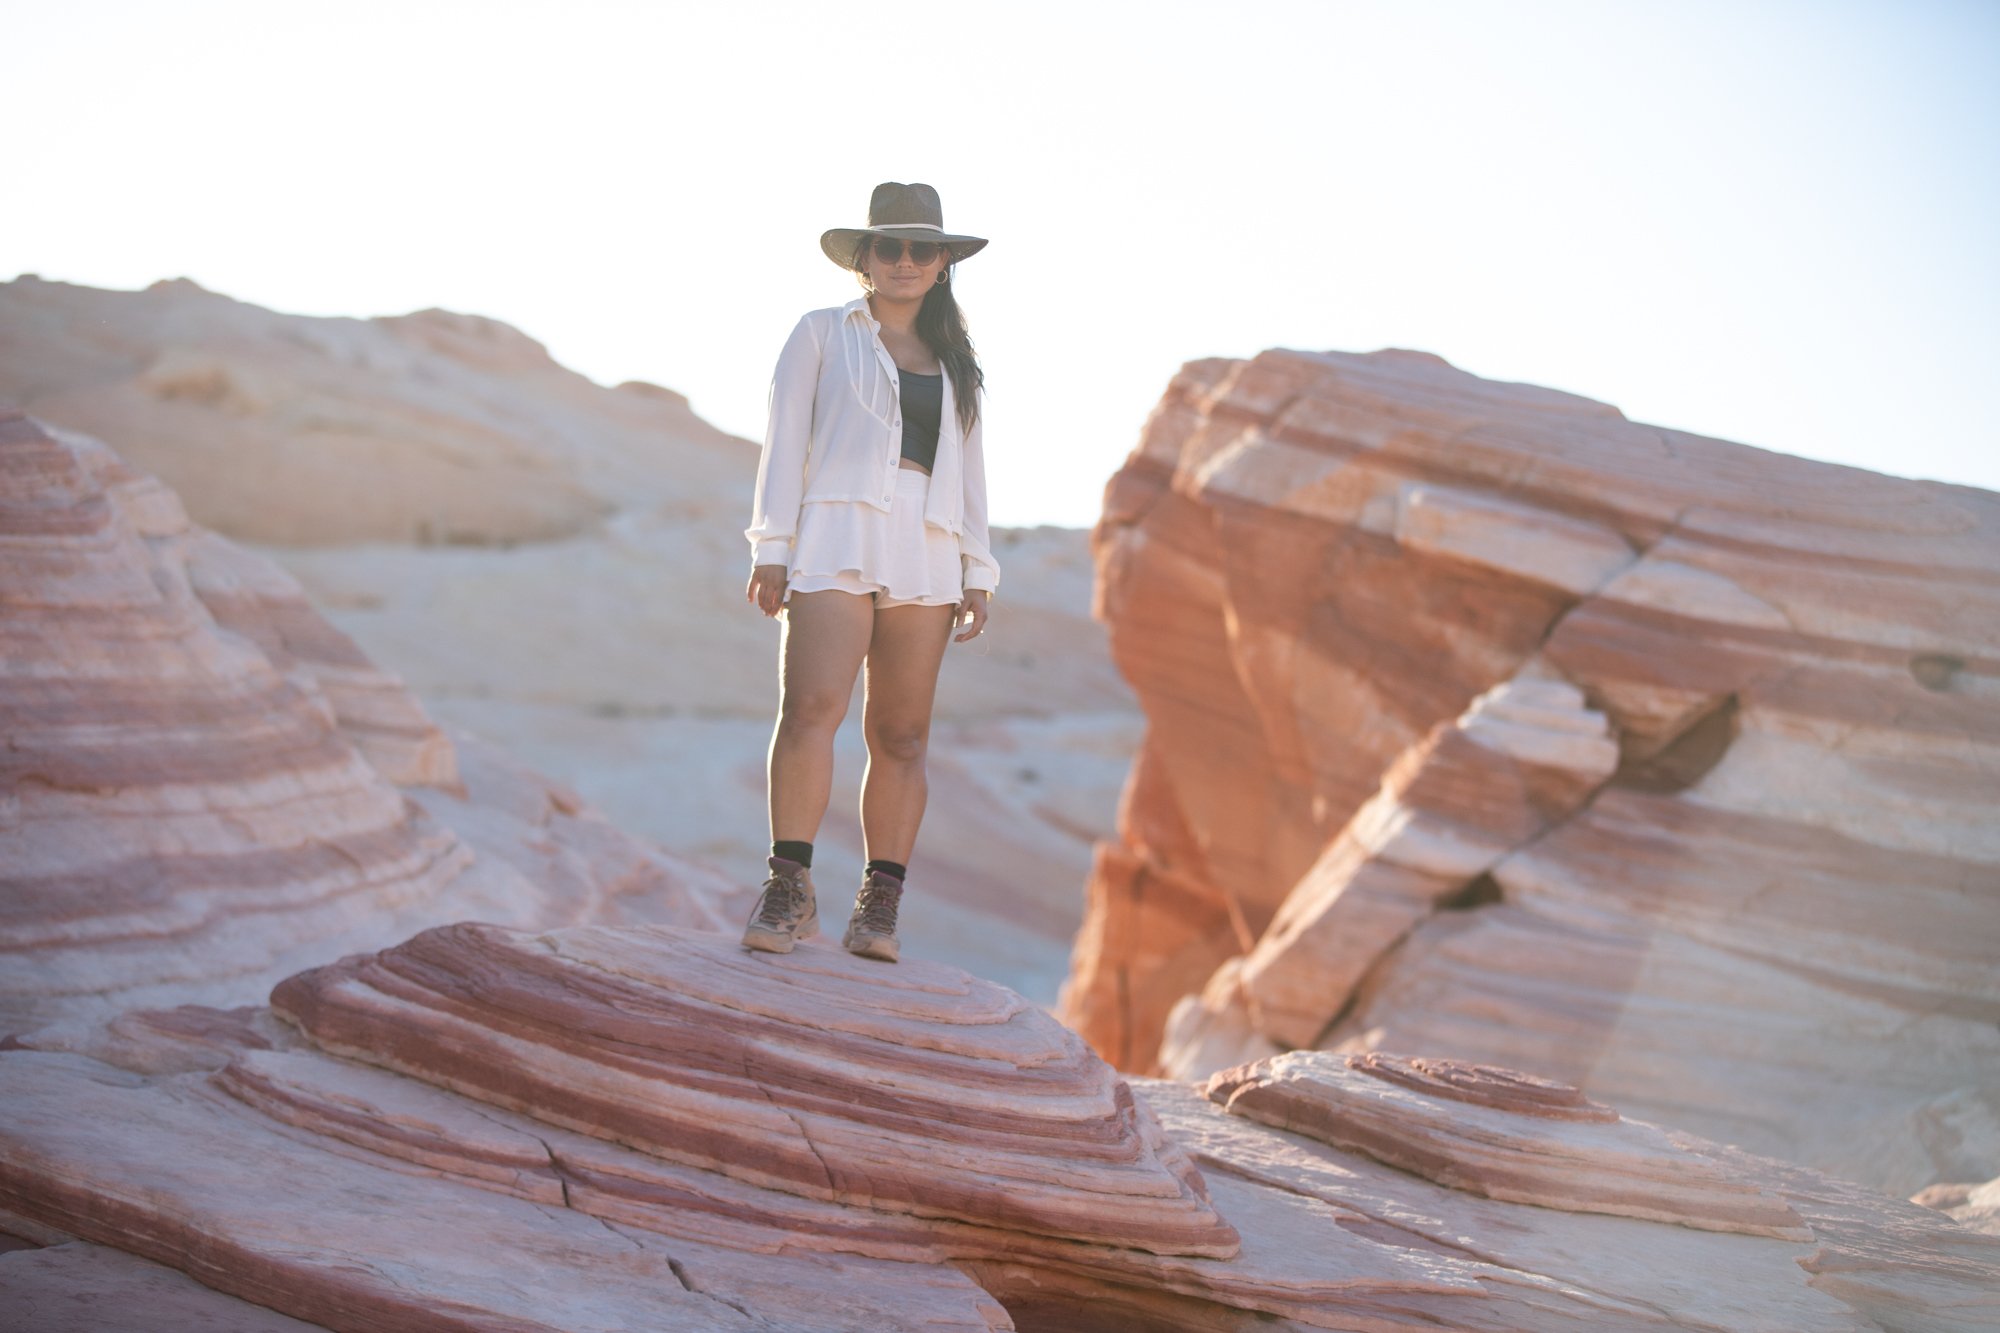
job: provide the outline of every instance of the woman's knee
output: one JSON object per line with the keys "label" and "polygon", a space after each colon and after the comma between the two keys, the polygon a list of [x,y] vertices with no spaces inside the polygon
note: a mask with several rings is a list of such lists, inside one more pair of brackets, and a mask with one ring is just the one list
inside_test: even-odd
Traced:
{"label": "woman's knee", "polygon": [[864,727],[864,735],[870,755],[902,762],[911,762],[921,759],[926,754],[928,738],[928,722],[878,721]]}
{"label": "woman's knee", "polygon": [[779,713],[780,728],[786,731],[835,731],[844,719],[851,693],[843,694],[829,690],[806,688],[799,689],[787,688],[781,694]]}

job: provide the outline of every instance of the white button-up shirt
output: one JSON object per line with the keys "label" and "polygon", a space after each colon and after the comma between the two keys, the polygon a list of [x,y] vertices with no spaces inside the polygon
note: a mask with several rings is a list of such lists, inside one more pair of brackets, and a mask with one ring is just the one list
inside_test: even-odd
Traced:
{"label": "white button-up shirt", "polygon": [[[902,455],[901,377],[864,296],[843,306],[810,311],[801,318],[780,354],[770,389],[767,431],[757,472],[751,525],[743,531],[753,548],[752,565],[780,564],[790,571],[801,505],[819,502],[862,502],[886,513],[891,506]],[[969,432],[961,432],[950,374],[945,374],[938,443],[923,520],[952,532],[960,540],[962,588],[996,591],[1000,572],[989,546],[981,413]]]}

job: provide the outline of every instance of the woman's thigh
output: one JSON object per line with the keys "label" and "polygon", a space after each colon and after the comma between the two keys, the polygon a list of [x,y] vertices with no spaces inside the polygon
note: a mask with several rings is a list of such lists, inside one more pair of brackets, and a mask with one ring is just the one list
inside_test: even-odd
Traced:
{"label": "woman's thigh", "polygon": [[908,604],[876,610],[866,661],[864,735],[872,749],[885,745],[893,752],[919,752],[927,736],[941,662],[948,646],[955,607]]}
{"label": "woman's thigh", "polygon": [[781,713],[796,720],[837,726],[847,709],[857,671],[869,651],[875,616],[873,597],[832,589],[808,592],[791,591],[786,599],[781,650]]}

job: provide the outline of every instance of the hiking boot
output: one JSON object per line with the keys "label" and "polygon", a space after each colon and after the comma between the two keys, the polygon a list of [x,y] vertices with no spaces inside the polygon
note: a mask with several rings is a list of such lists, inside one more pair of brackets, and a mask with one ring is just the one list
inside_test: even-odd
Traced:
{"label": "hiking boot", "polygon": [[747,948],[782,953],[790,952],[796,940],[810,938],[818,933],[816,902],[809,867],[795,861],[773,855],[766,859],[771,873],[762,886],[763,891],[743,933],[741,944]]}
{"label": "hiking boot", "polygon": [[878,870],[867,875],[858,893],[843,939],[843,946],[853,953],[892,962],[898,961],[899,944],[895,933],[899,901],[904,882]]}

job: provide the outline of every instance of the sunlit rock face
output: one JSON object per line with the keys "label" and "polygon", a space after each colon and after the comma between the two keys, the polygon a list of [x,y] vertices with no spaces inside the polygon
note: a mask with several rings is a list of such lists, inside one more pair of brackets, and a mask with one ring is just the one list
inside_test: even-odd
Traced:
{"label": "sunlit rock face", "polygon": [[730,936],[669,926],[581,926],[538,932],[460,922],[287,977],[264,1006],[135,1010],[117,1017],[91,1050],[0,1048],[0,1228],[43,1248],[0,1253],[0,1290],[91,1297],[105,1327],[141,1326],[148,1301],[227,1327],[274,1328],[273,1314],[328,1328],[963,1330],[1543,1329],[1845,1330],[1982,1327],[2000,1307],[2000,1239],[1817,1173],[1660,1130],[1543,1079],[1449,1062],[1296,1053],[1195,1084],[1119,1077],[1074,1034],[1013,992],[938,962],[876,963],[817,936],[784,956],[743,951]]}
{"label": "sunlit rock face", "polygon": [[268,310],[175,278],[133,293],[23,277],[0,285],[0,402],[105,440],[183,496],[197,522],[239,540],[308,546],[369,541],[463,546],[493,546],[574,536],[621,508],[647,508],[716,490],[742,472],[742,444],[696,417],[681,394],[636,380],[609,390],[556,362],[534,338],[496,319],[437,309],[370,319],[322,319]]}
{"label": "sunlit rock face", "polygon": [[1192,1077],[1288,1048],[1418,1051],[1555,1078],[1642,1117],[1816,1165],[1905,1194],[1937,1181],[1985,1181],[2000,1172],[2000,526],[2000,497],[1966,487],[1902,480],[1632,422],[1608,405],[1534,386],[1483,381],[1422,352],[1278,352],[1184,367],[1108,490],[1097,530],[1098,612],[1150,722],[1121,806],[1121,838],[1099,847],[1062,1013],[1120,1068]]}
{"label": "sunlit rock face", "polygon": [[537,927],[587,920],[718,923],[736,911],[740,892],[619,831],[573,796],[471,738],[449,738],[395,676],[379,670],[310,607],[295,581],[267,561],[190,522],[173,492],[92,438],[56,430],[23,413],[0,413],[0,968],[0,1037],[66,1021],[87,1025],[134,1005],[247,1003],[302,966],[401,938],[422,926],[469,917]]}

